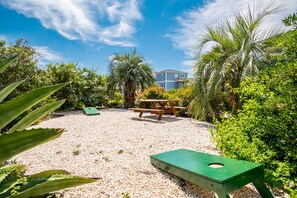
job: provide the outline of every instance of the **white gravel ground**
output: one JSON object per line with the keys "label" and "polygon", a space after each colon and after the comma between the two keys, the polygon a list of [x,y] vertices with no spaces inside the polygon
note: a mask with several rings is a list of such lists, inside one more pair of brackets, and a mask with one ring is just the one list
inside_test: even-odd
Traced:
{"label": "white gravel ground", "polygon": [[[131,111],[115,109],[106,109],[101,111],[101,115],[93,116],[87,116],[82,114],[82,112],[70,112],[65,116],[48,120],[41,123],[36,127],[51,128],[64,128],[66,131],[57,139],[42,145],[16,156],[17,162],[22,163],[27,165],[28,169],[27,173],[30,174],[49,169],[62,169],[70,171],[72,175],[101,178],[97,181],[98,182],[61,191],[65,197],[106,197],[117,198],[122,197],[126,194],[133,198],[157,198],[162,197],[166,198],[203,197],[217,197],[213,192],[203,189],[191,183],[182,180],[163,171],[161,171],[151,165],[149,157],[150,155],[182,148],[190,149],[215,154],[220,154],[211,142],[208,123],[196,121],[192,119],[165,115],[159,122],[156,115],[144,114],[142,120],[138,119],[138,114]],[[248,186],[234,192],[231,197],[260,197],[252,185]]]}

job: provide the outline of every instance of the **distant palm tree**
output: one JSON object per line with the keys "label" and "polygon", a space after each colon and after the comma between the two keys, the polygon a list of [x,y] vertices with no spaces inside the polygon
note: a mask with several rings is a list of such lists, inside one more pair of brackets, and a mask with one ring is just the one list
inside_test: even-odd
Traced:
{"label": "distant palm tree", "polygon": [[[216,92],[220,90],[227,92],[229,99],[229,106],[234,114],[239,108],[239,98],[234,91],[239,87],[241,82],[245,77],[255,75],[267,62],[268,52],[272,44],[267,39],[282,32],[282,28],[264,29],[260,27],[263,21],[268,16],[280,10],[280,6],[273,6],[272,2],[266,3],[260,6],[256,4],[252,10],[250,6],[246,14],[237,13],[234,20],[227,20],[218,24],[206,26],[206,32],[199,46],[200,53],[205,45],[213,44],[211,50],[200,56],[195,65],[195,78],[193,98],[190,104],[190,110],[195,118],[204,118],[213,113],[210,101]],[[257,6],[264,8],[260,11],[256,9]]]}
{"label": "distant palm tree", "polygon": [[117,88],[124,93],[124,98],[125,108],[129,107],[134,106],[135,102],[136,92],[154,84],[155,80],[152,70],[149,64],[144,62],[144,59],[140,55],[136,53],[136,48],[130,53],[122,54],[115,54],[112,58],[109,67],[109,74],[110,72],[109,81],[109,90],[112,94]]}

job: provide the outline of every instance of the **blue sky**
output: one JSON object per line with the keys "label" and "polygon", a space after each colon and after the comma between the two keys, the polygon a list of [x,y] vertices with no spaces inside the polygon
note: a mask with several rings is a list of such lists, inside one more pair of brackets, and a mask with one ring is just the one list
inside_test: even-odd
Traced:
{"label": "blue sky", "polygon": [[[203,32],[203,25],[217,22],[223,19],[232,18],[235,12],[244,12],[249,4],[254,5],[253,1],[247,0],[124,0],[11,0],[0,0],[0,38],[12,43],[18,38],[27,39],[30,43],[40,54],[39,64],[62,62],[73,62],[85,67],[93,67],[98,73],[107,74],[107,67],[109,63],[109,58],[112,54],[130,52],[135,46],[138,51],[152,67],[156,71],[167,69],[172,69],[190,72],[193,57],[196,53],[195,46]],[[287,0],[284,6],[282,0],[275,0],[274,4],[283,6],[282,11],[265,21],[264,28],[266,29],[276,25],[280,25],[283,18],[289,14],[297,11],[297,0]]]}

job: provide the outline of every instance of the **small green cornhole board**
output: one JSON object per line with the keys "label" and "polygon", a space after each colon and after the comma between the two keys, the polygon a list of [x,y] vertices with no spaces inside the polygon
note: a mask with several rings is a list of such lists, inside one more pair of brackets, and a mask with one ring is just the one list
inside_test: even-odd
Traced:
{"label": "small green cornhole board", "polygon": [[82,109],[84,110],[83,111],[85,115],[100,115],[100,112],[94,107],[86,107]]}
{"label": "small green cornhole board", "polygon": [[151,162],[154,166],[172,174],[194,183],[204,188],[208,189],[217,193],[219,197],[229,197],[229,193],[244,186],[249,183],[252,182],[262,197],[272,198],[273,196],[263,182],[264,173],[262,164],[239,160],[232,159],[220,156],[213,155],[184,149],[181,149],[150,156]]}

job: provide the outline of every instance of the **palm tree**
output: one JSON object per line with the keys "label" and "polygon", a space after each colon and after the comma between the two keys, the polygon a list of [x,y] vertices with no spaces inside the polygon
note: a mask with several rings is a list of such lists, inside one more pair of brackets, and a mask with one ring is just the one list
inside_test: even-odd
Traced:
{"label": "palm tree", "polygon": [[149,64],[144,62],[143,58],[137,53],[135,48],[131,53],[119,54],[115,54],[112,58],[109,67],[109,74],[110,72],[109,81],[109,90],[112,94],[118,88],[124,95],[124,103],[126,108],[129,107],[134,106],[135,102],[136,93],[149,86],[154,85],[155,81],[152,70]]}
{"label": "palm tree", "polygon": [[236,89],[239,88],[240,84],[245,77],[255,75],[263,67],[269,63],[268,58],[269,54],[268,52],[272,44],[267,39],[282,32],[282,28],[275,28],[263,31],[262,26],[263,21],[270,15],[280,10],[280,6],[273,6],[272,2],[261,5],[262,10],[256,10],[257,4],[252,9],[249,5],[247,14],[237,13],[234,20],[226,20],[220,23],[206,26],[206,32],[199,46],[200,55],[203,48],[211,44],[213,46],[211,50],[200,56],[195,65],[195,79],[193,97],[189,107],[195,118],[204,118],[214,113],[210,101],[218,91],[226,91],[229,97],[229,106],[235,114],[240,105],[239,97],[236,93]]}

